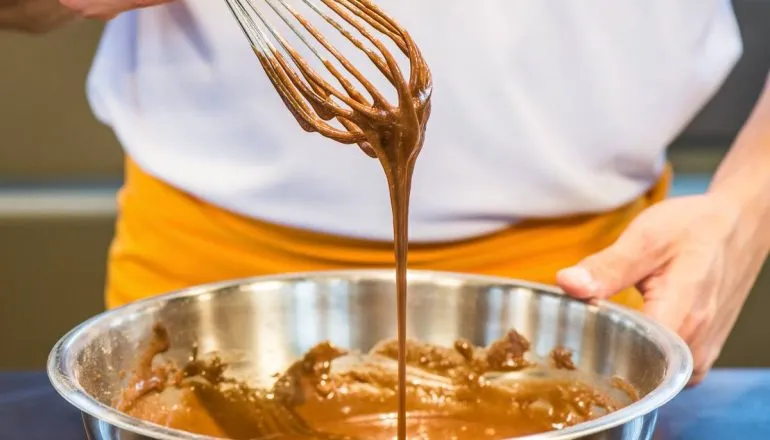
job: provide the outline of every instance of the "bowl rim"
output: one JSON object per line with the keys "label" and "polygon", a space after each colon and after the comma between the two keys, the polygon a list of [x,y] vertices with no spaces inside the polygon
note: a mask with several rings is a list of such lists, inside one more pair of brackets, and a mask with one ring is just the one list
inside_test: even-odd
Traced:
{"label": "bowl rim", "polygon": [[[197,296],[235,287],[263,283],[313,278],[342,279],[360,278],[392,280],[395,276],[394,269],[349,269],[297,272],[276,275],[250,277],[205,284],[178,290],[144,299],[98,314],[76,326],[59,339],[53,347],[47,359],[47,375],[53,387],[62,398],[85,414],[127,431],[159,440],[223,440],[216,437],[190,433],[165,427],[129,416],[91,397],[72,375],[66,364],[68,348],[92,328],[130,310],[138,311],[167,301]],[[604,311],[624,317],[645,329],[647,337],[663,351],[669,361],[661,384],[639,400],[608,415],[561,430],[514,438],[516,440],[570,440],[615,428],[652,413],[669,402],[684,389],[690,379],[693,369],[693,357],[688,345],[674,332],[639,312],[607,301],[595,301],[590,303]],[[564,292],[556,286],[510,278],[452,272],[410,269],[407,277],[411,279],[486,283],[533,290],[541,294],[564,296]],[[569,298],[573,301],[586,303],[577,299]]]}

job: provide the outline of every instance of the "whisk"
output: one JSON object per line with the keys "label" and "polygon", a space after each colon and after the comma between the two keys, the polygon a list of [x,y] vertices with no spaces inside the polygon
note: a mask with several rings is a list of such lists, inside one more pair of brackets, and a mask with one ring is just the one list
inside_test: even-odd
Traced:
{"label": "whisk", "polygon": [[[403,136],[421,135],[430,112],[431,74],[418,48],[408,33],[391,18],[369,0],[296,0],[327,23],[365,55],[396,90],[398,103],[390,104],[380,91],[287,0],[225,0],[248,39],[264,70],[283,101],[304,130],[318,133],[344,144],[358,144],[369,156],[383,158],[394,154],[395,145],[412,145],[412,149],[421,149],[422,139],[403,139]],[[338,87],[325,80],[276,29],[258,5],[269,7],[301,42],[323,65],[334,78]],[[400,66],[381,40],[371,31],[389,39],[408,58],[410,66],[408,79],[404,78]],[[350,76],[365,89],[366,96],[346,75]],[[343,68],[336,67],[332,60],[336,60]],[[339,121],[339,126],[331,125],[332,120]],[[374,46],[374,51],[366,42]]]}
{"label": "whisk", "polygon": [[[425,128],[430,112],[432,81],[429,69],[414,41],[402,27],[369,0],[296,0],[292,3],[303,5],[315,19],[319,18],[366,56],[380,74],[396,89],[397,103],[393,104],[322,33],[287,0],[225,0],[248,39],[265,72],[283,101],[303,129],[346,144],[358,144],[363,151],[381,162],[389,184],[394,221],[394,238],[397,267],[397,292],[399,313],[406,313],[406,272],[408,200],[414,164],[423,144]],[[322,77],[276,29],[258,5],[268,6],[332,76],[336,86]],[[404,386],[399,386],[398,439],[406,439],[406,396]],[[395,57],[376,34],[389,39],[409,60],[409,77],[405,78]],[[398,329],[399,343],[405,343],[406,328],[404,319],[400,319]],[[405,384],[405,362],[399,364],[399,384]],[[400,350],[399,359],[404,360],[404,350]],[[358,90],[354,82],[358,83],[364,90]],[[332,125],[331,120],[337,120],[338,126]]]}

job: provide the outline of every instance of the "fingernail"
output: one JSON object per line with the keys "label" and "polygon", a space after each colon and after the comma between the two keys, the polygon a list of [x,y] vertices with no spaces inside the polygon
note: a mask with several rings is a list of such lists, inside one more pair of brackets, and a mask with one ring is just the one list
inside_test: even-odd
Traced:
{"label": "fingernail", "polygon": [[583,288],[591,291],[595,290],[596,286],[595,280],[589,271],[583,267],[575,266],[560,271],[557,276],[563,281],[574,286]]}

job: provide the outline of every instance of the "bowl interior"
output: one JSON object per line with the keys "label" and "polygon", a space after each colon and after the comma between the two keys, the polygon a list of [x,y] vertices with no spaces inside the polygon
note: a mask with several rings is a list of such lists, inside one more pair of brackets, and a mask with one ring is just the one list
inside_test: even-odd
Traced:
{"label": "bowl interior", "polygon": [[[130,371],[154,323],[161,322],[169,329],[172,346],[169,357],[184,361],[196,344],[200,353],[223,352],[235,367],[234,373],[252,382],[266,382],[318,342],[328,339],[339,346],[366,351],[383,339],[396,337],[396,298],[393,272],[383,271],[321,273],[249,280],[201,287],[140,302],[103,314],[81,325],[60,341],[51,356],[52,381],[61,392],[79,392],[108,406],[125,383],[124,371]],[[429,272],[411,272],[409,276],[408,337],[448,346],[457,338],[466,338],[479,345],[487,345],[513,327],[529,339],[536,354],[546,356],[555,346],[564,346],[574,351],[575,362],[581,370],[606,376],[619,375],[634,385],[645,396],[664,386],[671,397],[681,389],[690,372],[689,353],[679,339],[637,314],[609,304],[590,305],[570,299],[549,288],[509,280]]]}

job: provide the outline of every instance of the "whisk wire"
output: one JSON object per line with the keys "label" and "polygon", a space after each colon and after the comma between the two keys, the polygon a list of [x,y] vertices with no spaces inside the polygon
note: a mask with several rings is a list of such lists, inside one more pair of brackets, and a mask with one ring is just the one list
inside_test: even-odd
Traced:
{"label": "whisk wire", "polygon": [[[351,111],[340,107],[328,98],[328,93],[318,94],[327,91],[349,105],[355,105],[350,99],[329,85],[317,73],[313,72],[265,18],[251,1],[227,0],[229,5],[254,49],[260,54],[260,62],[276,88],[281,98],[292,112],[303,129],[307,131],[317,131],[326,136],[335,138],[344,143],[356,143],[362,141],[362,134],[334,127],[321,121],[337,117],[349,116]],[[294,62],[311,87],[301,80],[270,40],[268,34],[272,35]],[[315,48],[305,40],[314,52],[320,56]],[[286,84],[296,87],[299,91],[290,89]],[[304,100],[308,100],[312,108]]]}
{"label": "whisk wire", "polygon": [[[312,105],[321,119],[328,120],[337,117],[350,117],[352,111],[338,106],[334,101],[329,99],[329,95],[334,96],[357,111],[364,113],[371,117],[377,116],[369,106],[363,105],[367,102],[355,89],[353,85],[329,63],[299,29],[272,0],[264,0],[312,52],[334,75],[349,95],[342,93],[326,81],[316,72],[298,55],[296,50],[280,35],[251,2],[246,2],[259,23],[255,23],[257,44],[255,48],[262,50],[262,54],[269,59],[269,70],[285,79],[288,77],[291,82]],[[278,42],[283,50],[292,60],[310,86],[310,88],[299,78],[281,55],[270,42],[267,36],[268,32]],[[359,142],[362,138],[360,134],[347,135],[345,131],[341,131],[325,123],[321,128],[325,132],[337,137],[343,137],[342,141],[349,143]],[[288,97],[291,102],[301,106],[305,125],[312,129],[320,123],[307,120],[312,118],[307,107],[299,96]],[[282,0],[278,1],[301,22],[306,29],[312,30],[300,15]],[[335,52],[327,42],[324,47],[331,48],[329,52]],[[245,20],[253,21],[248,13]],[[337,59],[345,60],[337,53]],[[283,88],[280,92],[290,92]],[[273,60],[278,61],[276,66]],[[314,36],[320,36],[316,32]]]}
{"label": "whisk wire", "polygon": [[[315,28],[294,8],[285,0],[264,0],[289,28],[311,51],[333,75],[347,93],[347,96],[329,84],[319,75],[311,69],[297,56],[297,52],[278,33],[274,28],[268,24],[263,16],[259,14],[259,19],[263,22],[273,36],[293,60],[308,81],[313,85],[317,82],[321,82],[320,87],[314,87],[316,92],[326,90],[332,95],[357,111],[366,114],[369,118],[381,120],[385,117],[372,110],[371,105],[347,78],[338,70],[336,66],[323,56],[318,49],[286,14],[287,10],[315,40],[316,40],[365,88],[375,103],[387,105],[387,101],[378,91],[371,82],[350,65],[349,61]],[[367,55],[388,79],[392,79],[392,73],[385,68],[384,61],[367,48],[338,22],[320,9],[317,4],[310,0],[301,0],[305,4]],[[346,117],[350,114],[336,107],[332,112],[337,116]],[[346,17],[351,25],[360,25],[356,21]],[[280,9],[275,3],[280,3],[284,10]]]}
{"label": "whisk wire", "polygon": [[[361,83],[375,102],[384,102],[384,98],[379,93],[375,87],[362,75],[356,69],[352,69],[349,63],[341,53],[332,45],[328,41],[318,30],[311,26],[309,26],[307,21],[295,9],[288,5],[286,0],[276,0],[281,3],[326,50],[333,55],[336,60],[352,75]],[[346,30],[335,20],[322,11],[316,4],[309,0],[301,0],[305,4],[350,41],[358,48],[365,52],[371,58],[371,51],[367,48],[356,38],[351,33]],[[339,73],[335,66],[330,63],[302,36],[302,39],[311,49],[326,67],[332,71],[352,98],[363,104],[368,104],[365,98],[359,93],[355,89],[349,81],[342,81],[342,76],[335,73]],[[281,18],[292,28],[295,33],[299,33],[299,30],[290,23],[285,16],[281,15]],[[274,0],[266,0],[273,6]]]}
{"label": "whisk wire", "polygon": [[[225,0],[258,57],[263,68],[284,102],[304,130],[317,132],[343,143],[356,143],[372,156],[363,127],[371,127],[388,122],[391,113],[406,105],[412,105],[409,101],[409,92],[425,100],[430,93],[430,79],[422,74],[424,63],[415,45],[402,28],[368,0],[297,0],[334,29],[370,60],[381,74],[395,87],[399,101],[397,106],[391,105],[373,83],[351,64],[346,57],[293,6],[290,0]],[[287,27],[334,78],[341,88],[331,84],[310,65],[266,17],[266,10],[259,5],[267,5]],[[382,41],[370,32],[367,25],[392,41],[412,62],[409,80],[403,77],[399,64]],[[371,99],[362,94],[351,78],[363,87]],[[331,125],[330,120],[336,120],[342,128]],[[342,66],[343,73],[332,60]],[[328,59],[324,51],[332,56]],[[356,37],[356,31],[363,39]]]}

